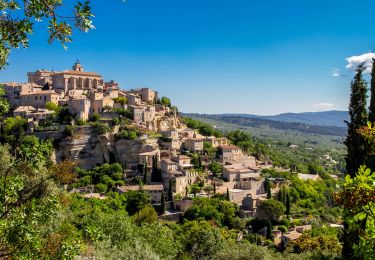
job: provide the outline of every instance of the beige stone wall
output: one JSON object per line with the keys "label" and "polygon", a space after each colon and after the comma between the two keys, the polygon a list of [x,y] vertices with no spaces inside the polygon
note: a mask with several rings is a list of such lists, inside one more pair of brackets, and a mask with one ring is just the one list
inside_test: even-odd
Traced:
{"label": "beige stone wall", "polygon": [[42,92],[44,91],[37,93],[32,93],[22,94],[22,92],[20,96],[21,98],[21,105],[24,106],[32,106],[36,108],[43,108],[47,102],[52,102],[56,104],[57,104],[60,99],[60,95],[55,93],[49,92]]}

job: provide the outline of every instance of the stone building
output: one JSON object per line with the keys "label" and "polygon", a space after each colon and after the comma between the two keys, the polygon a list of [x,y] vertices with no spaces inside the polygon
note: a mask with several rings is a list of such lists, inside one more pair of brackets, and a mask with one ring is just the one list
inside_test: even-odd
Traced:
{"label": "stone building", "polygon": [[23,93],[20,94],[20,105],[23,106],[31,106],[37,108],[44,108],[46,104],[46,103],[50,102],[55,103],[57,106],[60,99],[61,99],[61,95],[52,90],[48,90],[44,91],[44,90],[39,92]]}

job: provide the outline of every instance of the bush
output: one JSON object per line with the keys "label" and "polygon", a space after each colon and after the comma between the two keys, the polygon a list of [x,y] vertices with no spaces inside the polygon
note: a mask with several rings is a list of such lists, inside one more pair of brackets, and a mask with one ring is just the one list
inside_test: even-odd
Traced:
{"label": "bush", "polygon": [[284,232],[284,233],[288,231],[288,228],[286,226],[282,225],[280,225],[279,227],[278,225],[278,230]]}
{"label": "bush", "polygon": [[78,126],[82,126],[86,124],[86,121],[82,119],[78,119],[77,121],[76,119],[76,123]]}
{"label": "bush", "polygon": [[101,116],[99,114],[95,113],[91,115],[90,120],[92,122],[96,122],[100,120]]}
{"label": "bush", "polygon": [[49,110],[57,112],[59,108],[58,105],[52,102],[48,102],[45,104],[45,108]]}
{"label": "bush", "polygon": [[112,130],[107,123],[104,123],[94,122],[92,125],[95,131],[100,135],[101,135],[111,132]]}
{"label": "bush", "polygon": [[95,185],[95,191],[99,193],[103,193],[107,191],[107,185],[102,183],[98,183],[100,184]]}

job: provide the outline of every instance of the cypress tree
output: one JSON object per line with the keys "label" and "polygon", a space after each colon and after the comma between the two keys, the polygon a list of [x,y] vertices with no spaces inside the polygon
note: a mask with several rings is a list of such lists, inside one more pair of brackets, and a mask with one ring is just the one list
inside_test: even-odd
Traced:
{"label": "cypress tree", "polygon": [[148,176],[148,170],[147,161],[143,166],[143,181],[145,185],[148,184],[149,181]]}
{"label": "cypress tree", "polygon": [[374,121],[375,123],[375,58],[373,58],[372,61],[373,62],[372,65],[371,77],[370,90],[371,93],[369,111],[369,115],[368,120],[373,123]]}
{"label": "cypress tree", "polygon": [[213,193],[216,194],[216,183],[214,183],[213,188]]}
{"label": "cypress tree", "polygon": [[267,239],[271,239],[272,237],[272,225],[271,221],[269,221],[267,222],[266,231],[266,237]]}
{"label": "cypress tree", "polygon": [[285,204],[286,208],[286,215],[290,215],[291,203],[290,199],[290,195],[289,192],[287,192],[286,197],[286,206]]}
{"label": "cypress tree", "polygon": [[168,195],[168,201],[173,201],[173,190],[172,179],[169,180]]}
{"label": "cypress tree", "polygon": [[[364,62],[357,67],[355,76],[351,83],[351,92],[349,110],[350,122],[346,122],[348,127],[348,133],[344,143],[347,148],[346,163],[346,173],[353,177],[355,176],[360,166],[366,163],[367,155],[365,141],[359,134],[357,131],[360,127],[367,125],[368,116],[366,108],[367,106],[367,83],[363,78],[363,73],[365,69]],[[344,221],[344,242],[342,254],[348,259],[354,259],[353,245],[358,243],[358,230],[349,230],[349,224]],[[343,214],[345,220],[345,214],[351,214],[348,212]]]}
{"label": "cypress tree", "polygon": [[[371,81],[370,86],[370,91],[371,95],[370,100],[369,112],[368,121],[369,121],[373,124],[375,124],[375,58],[373,58],[372,61]],[[375,170],[375,156],[373,155],[368,155],[367,162],[366,164],[371,170],[373,173]]]}
{"label": "cypress tree", "polygon": [[230,201],[229,188],[227,188],[227,192],[226,197],[228,201]]}
{"label": "cypress tree", "polygon": [[267,199],[271,199],[272,195],[271,190],[271,188],[269,184],[265,187],[268,187],[266,188],[267,194]]}
{"label": "cypress tree", "polygon": [[160,213],[163,215],[166,211],[165,199],[164,192],[165,191],[162,191],[161,196],[161,209]]}
{"label": "cypress tree", "polygon": [[351,84],[351,95],[350,99],[349,110],[350,122],[346,122],[348,126],[348,132],[346,140],[344,142],[347,148],[346,163],[346,172],[353,177],[356,173],[361,165],[363,165],[366,161],[366,150],[365,143],[363,139],[357,131],[361,127],[367,125],[367,121],[368,119],[366,107],[367,107],[366,100],[367,102],[367,82],[363,78],[363,72],[365,68],[364,62],[358,66],[356,70],[356,74]]}

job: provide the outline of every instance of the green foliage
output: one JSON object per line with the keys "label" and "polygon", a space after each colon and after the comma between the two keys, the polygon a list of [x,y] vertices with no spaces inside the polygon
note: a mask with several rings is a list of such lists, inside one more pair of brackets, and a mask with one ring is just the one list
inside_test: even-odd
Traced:
{"label": "green foliage", "polygon": [[218,175],[221,174],[223,170],[223,166],[219,163],[215,161],[211,161],[213,162],[208,166],[210,167],[208,167],[211,172],[216,176],[220,176]]}
{"label": "green foliage", "polygon": [[112,130],[110,126],[106,123],[95,122],[91,124],[91,125],[96,132],[100,135],[107,134],[105,133],[110,133]]}
{"label": "green foliage", "polygon": [[85,187],[92,184],[95,185],[95,190],[98,192],[106,192],[114,188],[117,183],[123,179],[123,170],[122,166],[118,163],[112,164],[105,164],[96,167],[90,170],[80,169],[82,168],[76,168],[76,172],[78,179],[75,183],[71,184],[71,187]]}
{"label": "green foliage", "polygon": [[218,199],[196,198],[195,197],[194,204],[191,208],[190,207],[184,216],[184,219],[191,220],[207,220],[207,221],[211,220],[215,222],[219,227],[226,226],[232,228],[234,227],[235,217],[238,210],[238,206],[231,202],[223,200]]}
{"label": "green foliage", "polygon": [[1,127],[1,143],[7,143],[14,147],[17,146],[22,138],[25,131],[27,127],[27,120],[18,116],[16,117],[9,117],[5,119],[4,118],[3,124]]}
{"label": "green foliage", "polygon": [[222,248],[223,240],[218,229],[212,227],[205,221],[189,221],[182,224],[180,232],[178,232],[179,237],[180,236],[186,251],[189,252],[193,259],[211,259]]}
{"label": "green foliage", "polygon": [[124,97],[116,97],[118,98],[113,98],[113,101],[116,103],[121,104],[121,106],[125,106],[123,105],[127,104],[127,99]]}
{"label": "green foliage", "polygon": [[5,93],[4,88],[1,84],[0,86],[0,118],[4,115],[8,113],[9,111],[10,105],[7,99],[5,98],[4,97]]}
{"label": "green foliage", "polygon": [[258,210],[262,212],[263,219],[264,218],[266,218],[270,220],[277,220],[285,213],[286,209],[283,203],[273,199],[268,199],[270,200],[262,201],[261,203],[258,207]]}
{"label": "green foliage", "polygon": [[139,191],[127,191],[124,195],[126,199],[127,203],[126,210],[130,215],[133,215],[141,210],[150,204],[150,198],[146,192],[142,190],[137,190]]}
{"label": "green foliage", "polygon": [[356,256],[360,258],[369,259],[375,255],[375,173],[365,167],[361,167],[355,177],[346,176],[342,191],[337,196],[338,202],[344,206],[344,212],[345,220],[348,225],[345,235],[350,237],[356,236],[356,240],[353,239],[353,248]]}
{"label": "green foliage", "polygon": [[22,138],[21,144],[19,148],[19,153],[22,158],[33,165],[37,165],[35,164],[40,163],[46,164],[50,160],[49,157],[51,155],[52,151],[52,143],[49,141],[40,141],[36,136],[32,135],[28,136],[26,136]]}
{"label": "green foliage", "polygon": [[[87,32],[95,27],[92,24],[91,17],[93,17],[88,1],[85,2],[75,1],[69,4],[60,0],[36,1],[26,1],[24,2],[15,0],[13,1],[0,1],[0,11],[8,14],[1,19],[0,34],[2,41],[0,45],[0,69],[4,69],[7,64],[8,57],[10,53],[11,49],[22,47],[26,48],[29,44],[29,37],[33,32],[34,22],[44,20],[48,22],[48,29],[49,37],[48,42],[51,43],[56,39],[66,48],[65,44],[72,41],[71,38],[74,28]],[[20,8],[22,11],[18,12]]]}
{"label": "green foliage", "polygon": [[137,137],[137,132],[132,130],[122,130],[117,136],[117,138],[120,138],[128,140],[136,140],[138,136]]}
{"label": "green foliage", "polygon": [[134,215],[134,222],[138,225],[147,224],[151,224],[157,221],[157,213],[153,207],[149,205],[147,205],[139,211]]}
{"label": "green foliage", "polygon": [[101,116],[97,113],[95,113],[91,115],[90,120],[92,122],[96,122],[100,120],[101,118]]}
{"label": "green foliage", "polygon": [[233,144],[238,146],[242,148],[244,151],[249,152],[251,151],[253,147],[253,143],[252,138],[249,134],[244,132],[240,130],[236,130],[234,131],[228,132],[226,135],[228,139],[232,141]]}
{"label": "green foliage", "polygon": [[344,142],[347,148],[348,152],[346,158],[346,172],[354,176],[358,170],[360,166],[366,163],[366,150],[365,143],[362,136],[358,133],[358,129],[363,126],[367,125],[367,84],[362,75],[365,69],[365,64],[360,64],[357,69],[355,77],[351,84],[351,95],[350,99],[349,110],[350,120],[348,124],[348,134],[346,139]]}
{"label": "green foliage", "polygon": [[53,102],[48,102],[45,104],[45,108],[49,110],[57,112],[59,108],[57,104]]}
{"label": "green foliage", "polygon": [[162,105],[167,107],[171,107],[171,100],[168,98],[164,96],[160,99],[160,104],[162,104]]}
{"label": "green foliage", "polygon": [[287,251],[294,253],[299,253],[312,251],[315,252],[319,252],[327,250],[337,255],[340,255],[342,248],[342,246],[337,237],[333,235],[324,235],[313,236],[309,233],[305,233],[297,239],[290,242],[287,247]]}
{"label": "green foliage", "polygon": [[193,118],[184,117],[183,120],[186,125],[190,128],[194,129],[198,129],[200,133],[201,134],[205,136],[209,136],[222,137],[222,132],[214,128],[210,125],[197,120],[191,119]]}

